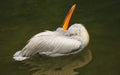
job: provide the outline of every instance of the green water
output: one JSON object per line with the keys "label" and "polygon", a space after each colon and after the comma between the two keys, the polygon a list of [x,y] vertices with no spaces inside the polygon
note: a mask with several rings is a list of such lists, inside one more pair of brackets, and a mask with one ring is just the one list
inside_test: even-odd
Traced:
{"label": "green water", "polygon": [[[46,0],[42,1],[38,0],[1,0],[0,3],[0,75],[76,75],[74,74],[81,75],[119,75],[120,73],[120,49],[119,45],[120,39],[120,1],[118,0],[65,0]],[[45,30],[54,30],[58,27],[63,25],[62,24],[67,13],[69,9],[76,2],[77,6],[71,20],[70,24],[79,23],[80,23],[84,24],[86,28],[87,28],[90,35],[90,42],[86,49],[82,52],[75,55],[68,56],[55,58],[51,58],[44,56],[36,56],[32,58],[29,60],[21,62],[17,62],[12,59],[13,54],[17,51],[22,49],[30,38],[37,33],[41,32]]]}

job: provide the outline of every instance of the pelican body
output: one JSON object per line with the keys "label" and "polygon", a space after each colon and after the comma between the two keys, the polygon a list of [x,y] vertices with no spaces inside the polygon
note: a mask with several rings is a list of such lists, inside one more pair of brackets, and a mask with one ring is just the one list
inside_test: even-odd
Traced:
{"label": "pelican body", "polygon": [[74,4],[67,16],[64,22],[63,27],[60,27],[58,28],[54,31],[47,31],[39,33],[34,36],[30,39],[28,43],[22,50],[18,51],[13,55],[13,59],[18,60],[16,61],[21,61],[27,59],[36,54],[45,55],[52,57],[54,57],[66,55],[75,54],[83,50],[87,45],[89,41],[89,35],[86,28],[81,24],[76,24],[78,23],[71,25],[68,29],[68,24],[72,14],[75,7],[75,6]]}

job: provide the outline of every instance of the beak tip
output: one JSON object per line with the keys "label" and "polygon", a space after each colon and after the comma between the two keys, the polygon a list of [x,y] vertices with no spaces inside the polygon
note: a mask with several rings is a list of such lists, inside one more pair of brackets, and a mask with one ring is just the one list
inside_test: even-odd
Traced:
{"label": "beak tip", "polygon": [[74,4],[73,7],[76,7],[76,4]]}

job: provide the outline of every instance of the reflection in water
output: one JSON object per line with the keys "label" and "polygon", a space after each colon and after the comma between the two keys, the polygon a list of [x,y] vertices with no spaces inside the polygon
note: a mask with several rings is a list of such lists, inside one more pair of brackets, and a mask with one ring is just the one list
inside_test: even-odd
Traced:
{"label": "reflection in water", "polygon": [[24,61],[24,63],[30,66],[32,68],[29,70],[33,72],[33,75],[74,75],[78,73],[79,72],[75,72],[74,69],[80,68],[84,66],[89,63],[92,59],[92,55],[91,50],[87,50],[85,51],[84,51],[75,55],[73,55],[61,57],[52,58],[43,56],[40,57],[39,55],[39,57],[37,56],[33,58],[32,58],[29,60]]}

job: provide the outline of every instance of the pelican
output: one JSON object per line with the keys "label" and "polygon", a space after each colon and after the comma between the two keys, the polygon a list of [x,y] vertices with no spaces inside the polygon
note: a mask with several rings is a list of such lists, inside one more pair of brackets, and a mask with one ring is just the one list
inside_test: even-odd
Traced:
{"label": "pelican", "polygon": [[21,61],[29,58],[36,54],[45,55],[52,57],[62,56],[66,55],[75,54],[81,51],[86,47],[89,42],[89,35],[86,28],[81,24],[76,23],[72,25],[69,28],[68,25],[70,20],[76,6],[76,4],[74,4],[69,11],[64,21],[63,26],[58,28],[54,31],[47,31],[39,33],[34,36],[29,40],[27,44],[22,50],[18,51],[13,55],[13,59],[15,59],[17,61]]}

